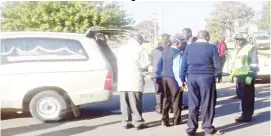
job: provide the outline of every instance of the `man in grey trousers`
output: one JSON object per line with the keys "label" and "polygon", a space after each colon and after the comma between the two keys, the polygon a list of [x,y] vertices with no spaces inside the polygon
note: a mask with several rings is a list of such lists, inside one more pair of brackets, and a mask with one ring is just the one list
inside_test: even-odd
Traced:
{"label": "man in grey trousers", "polygon": [[[142,97],[144,89],[144,70],[150,66],[150,62],[148,54],[141,45],[142,45],[143,41],[143,36],[137,34],[128,40],[128,44],[121,47],[118,52],[118,90],[120,93],[120,106],[122,114],[122,126],[126,129],[130,128],[134,126],[138,129],[142,129],[146,127],[144,124],[144,120],[142,116]],[[132,112],[134,115],[134,119],[132,119]]]}

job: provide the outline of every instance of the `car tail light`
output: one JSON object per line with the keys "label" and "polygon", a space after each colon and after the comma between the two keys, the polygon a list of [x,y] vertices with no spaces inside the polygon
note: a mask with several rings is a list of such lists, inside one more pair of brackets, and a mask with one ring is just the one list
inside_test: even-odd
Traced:
{"label": "car tail light", "polygon": [[112,90],[113,88],[113,73],[112,72],[108,72],[106,78],[104,88],[106,90]]}

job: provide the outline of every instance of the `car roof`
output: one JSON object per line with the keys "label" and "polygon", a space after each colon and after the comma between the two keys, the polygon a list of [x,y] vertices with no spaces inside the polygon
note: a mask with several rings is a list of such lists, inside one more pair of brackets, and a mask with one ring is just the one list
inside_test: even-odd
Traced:
{"label": "car roof", "polygon": [[70,33],[56,32],[0,32],[0,35],[1,39],[6,38],[18,38],[29,37],[36,38],[34,37],[50,38],[62,38],[73,39],[77,39],[86,38],[85,34]]}

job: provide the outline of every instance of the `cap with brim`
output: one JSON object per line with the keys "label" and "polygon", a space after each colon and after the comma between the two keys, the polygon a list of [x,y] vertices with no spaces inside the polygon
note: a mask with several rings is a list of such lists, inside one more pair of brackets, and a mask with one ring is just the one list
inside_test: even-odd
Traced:
{"label": "cap with brim", "polygon": [[178,43],[176,42],[184,43],[188,41],[183,37],[181,36],[174,36],[171,41],[173,43]]}
{"label": "cap with brim", "polygon": [[163,38],[167,38],[171,36],[172,35],[167,34],[169,33],[164,33],[160,36]]}

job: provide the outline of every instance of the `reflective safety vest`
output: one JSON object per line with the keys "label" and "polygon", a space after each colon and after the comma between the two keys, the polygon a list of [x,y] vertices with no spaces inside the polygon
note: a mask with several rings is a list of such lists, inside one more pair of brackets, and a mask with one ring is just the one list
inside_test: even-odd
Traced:
{"label": "reflective safety vest", "polygon": [[234,54],[235,54],[233,63],[232,68],[232,75],[237,76],[248,75],[248,73],[253,72],[250,65],[250,59],[251,61],[250,57],[251,53],[255,48],[256,47],[250,44],[246,44],[248,45],[244,45],[244,47],[241,47],[241,49],[236,50]]}

